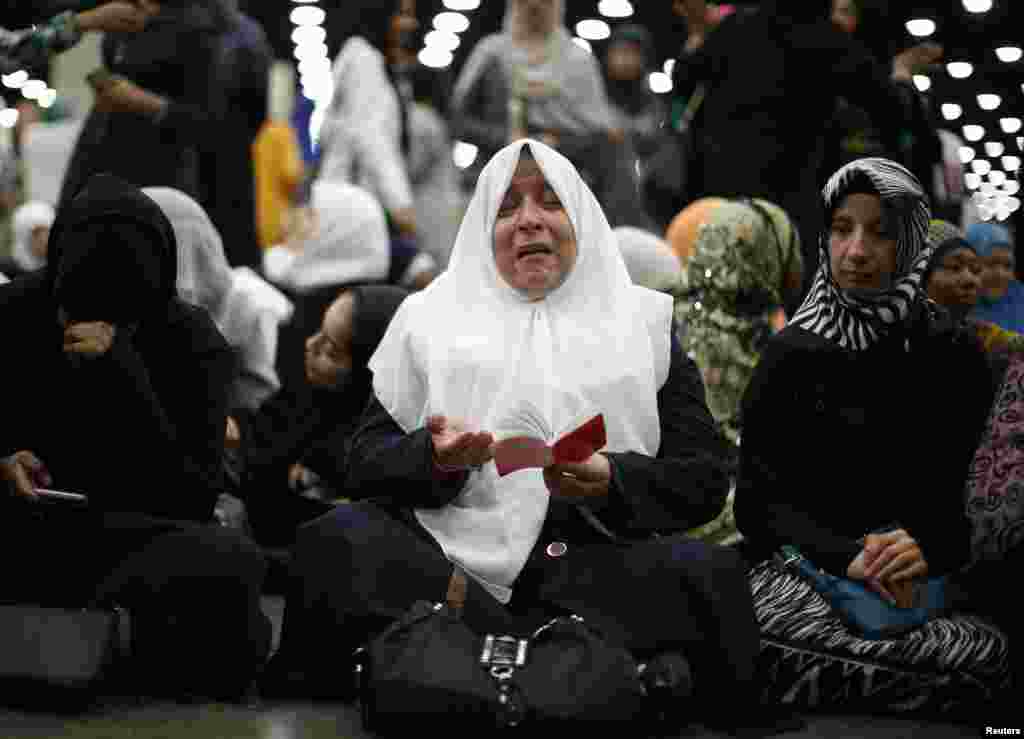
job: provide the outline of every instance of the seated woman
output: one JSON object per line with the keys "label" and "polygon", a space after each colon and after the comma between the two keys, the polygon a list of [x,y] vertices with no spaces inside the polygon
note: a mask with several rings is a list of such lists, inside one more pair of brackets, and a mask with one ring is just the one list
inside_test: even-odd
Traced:
{"label": "seated woman", "polygon": [[1009,231],[1003,226],[991,223],[977,223],[970,226],[967,230],[965,238],[974,248],[982,263],[982,285],[977,307],[972,312],[972,317],[990,322],[1004,329],[1018,333],[1024,333],[1024,286],[1016,277],[1014,243]]}
{"label": "seated woman", "polygon": [[[722,443],[705,404],[699,374],[672,338],[672,299],[632,284],[601,208],[568,160],[544,145],[529,139],[503,148],[484,169],[456,241],[449,268],[432,286],[404,301],[370,363],[374,393],[350,449],[348,491],[359,503],[343,507],[299,529],[279,666],[335,685],[353,649],[421,599],[442,600],[454,572],[468,578],[464,620],[478,632],[526,633],[555,615],[575,612],[641,656],[677,650],[693,663],[697,695],[713,703],[722,695],[744,707],[755,702],[754,665],[758,644],[749,591],[738,555],[676,535],[719,514],[729,485],[721,463]],[[493,460],[493,444],[529,414],[554,432],[588,411],[604,414],[608,445],[582,463],[523,469],[500,476]]]}
{"label": "seated woman", "polygon": [[37,201],[24,204],[15,210],[12,221],[13,239],[11,257],[0,260],[0,269],[11,279],[26,273],[41,269],[46,265],[47,243],[49,232],[55,217],[54,209],[47,203]]}
{"label": "seated woman", "polygon": [[947,310],[957,325],[977,339],[989,357],[996,385],[1000,385],[1010,354],[1024,350],[1024,335],[1004,329],[992,322],[975,317],[972,313],[978,305],[984,268],[975,248],[954,225],[942,221],[933,221],[930,230],[930,241],[936,246],[924,277],[924,283],[930,299]]}
{"label": "seated woman", "polygon": [[[237,463],[239,496],[245,500],[248,518],[255,539],[262,545],[271,547],[292,545],[297,526],[330,510],[334,506],[327,498],[341,497],[347,474],[347,445],[370,398],[372,377],[367,366],[400,303],[409,292],[391,286],[360,286],[345,290],[326,311],[319,331],[307,339],[305,350],[306,379],[298,386],[284,386],[255,410],[236,408],[229,418],[228,444]],[[315,496],[310,488],[329,491]]]}
{"label": "seated woman", "polygon": [[[794,545],[817,566],[833,574],[865,581],[887,595],[921,577],[950,573],[964,564],[969,556],[969,525],[964,510],[964,484],[993,398],[987,363],[978,345],[961,334],[947,330],[934,305],[925,299],[923,281],[933,249],[925,244],[930,213],[920,184],[904,167],[885,159],[867,158],[850,163],[834,174],[824,189],[827,230],[821,241],[821,264],[805,302],[783,331],[768,341],[742,401],[743,427],[740,476],[735,503],[736,520],[755,558],[766,558],[783,545]],[[807,431],[798,437],[779,433],[779,424]],[[890,533],[872,533],[895,523]]]}
{"label": "seated woman", "polygon": [[[0,437],[0,474],[14,495],[0,497],[0,550],[6,563],[3,599],[78,608],[90,603],[117,604],[130,611],[138,690],[230,698],[244,693],[269,651],[271,628],[258,603],[266,565],[258,548],[235,532],[212,524],[219,489],[228,393],[234,367],[230,349],[205,312],[178,300],[175,287],[176,247],[173,230],[158,206],[138,190],[109,175],[97,175],[59,214],[50,237],[48,267],[0,288],[0,319],[9,342],[26,361],[5,364],[5,378],[19,391],[6,398]],[[38,487],[86,494],[89,505],[79,512],[40,506]]]}
{"label": "seated woman", "polygon": [[156,202],[170,222],[175,233],[178,250],[178,292],[183,299],[206,310],[238,357],[239,372],[232,387],[231,407],[255,408],[281,387],[275,367],[279,326],[290,318],[293,310],[291,302],[280,292],[247,267],[231,268],[226,257],[221,236],[205,211],[192,197],[171,188],[143,188],[143,193]]}

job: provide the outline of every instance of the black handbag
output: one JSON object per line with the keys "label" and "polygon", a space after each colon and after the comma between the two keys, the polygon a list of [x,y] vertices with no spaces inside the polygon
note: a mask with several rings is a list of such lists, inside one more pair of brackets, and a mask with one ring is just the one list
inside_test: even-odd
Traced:
{"label": "black handbag", "polygon": [[130,648],[128,616],[121,608],[89,608],[80,610],[23,604],[0,605],[0,699],[7,705],[41,706],[49,710],[82,708],[95,700],[103,689],[112,686],[117,667]]}
{"label": "black handbag", "polygon": [[445,734],[532,727],[538,724],[632,724],[660,719],[670,711],[660,709],[657,700],[682,706],[692,687],[688,665],[680,655],[665,655],[646,665],[638,663],[627,650],[609,643],[595,629],[576,616],[555,618],[527,639],[510,636],[478,635],[472,631],[449,605],[421,601],[356,654],[356,680],[364,728],[380,733],[406,731],[417,722],[445,721]]}

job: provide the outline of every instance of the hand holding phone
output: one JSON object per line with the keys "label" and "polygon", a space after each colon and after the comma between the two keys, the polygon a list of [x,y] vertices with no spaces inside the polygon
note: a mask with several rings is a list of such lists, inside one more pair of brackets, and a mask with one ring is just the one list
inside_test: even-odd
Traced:
{"label": "hand holding phone", "polygon": [[99,67],[91,72],[86,76],[86,80],[94,90],[98,92],[114,82],[117,78],[111,71],[103,67]]}
{"label": "hand holding phone", "polygon": [[40,502],[59,503],[77,505],[85,505],[89,502],[87,496],[81,494],[45,488],[39,488],[37,487],[34,492]]}

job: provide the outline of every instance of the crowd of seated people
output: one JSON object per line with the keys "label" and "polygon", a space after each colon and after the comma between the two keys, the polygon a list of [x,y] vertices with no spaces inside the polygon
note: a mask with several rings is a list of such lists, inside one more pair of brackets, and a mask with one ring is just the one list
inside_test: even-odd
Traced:
{"label": "crowd of seated people", "polygon": [[[731,729],[763,723],[760,615],[751,596],[750,569],[793,545],[828,573],[864,583],[890,603],[932,576],[957,582],[955,610],[980,615],[1008,636],[1014,685],[1020,686],[1024,634],[1003,596],[1024,556],[1012,535],[995,555],[978,558],[964,493],[1007,371],[1024,347],[1024,316],[1010,230],[988,223],[961,229],[932,219],[927,193],[911,170],[886,157],[857,158],[832,174],[815,204],[825,228],[810,245],[795,216],[761,197],[706,197],[689,204],[661,234],[644,211],[637,179],[615,177],[636,136],[615,125],[597,64],[567,38],[559,0],[508,0],[504,31],[480,41],[457,84],[453,127],[485,152],[451,249],[420,249],[409,174],[406,108],[391,65],[412,12],[408,2],[382,4],[348,29],[333,73],[340,89],[325,122],[324,158],[277,242],[265,245],[259,264],[240,266],[211,219],[194,172],[170,155],[157,183],[122,156],[113,175],[82,153],[59,207],[33,202],[14,212],[14,256],[0,266],[0,322],[17,356],[2,363],[9,387],[0,433],[0,550],[15,567],[1,601],[70,608],[117,605],[132,612],[139,692],[238,701],[257,684],[265,697],[352,699],[351,654],[420,600],[439,601],[455,586],[465,587],[464,622],[477,632],[528,635],[555,616],[576,613],[641,659],[672,653],[693,670],[692,719]],[[495,444],[538,419],[550,440],[583,416],[603,414],[608,443],[584,461],[498,472]],[[259,597],[267,591],[268,561],[287,551],[283,628],[276,653]],[[173,99],[140,126],[225,126],[227,118]],[[41,507],[44,488],[87,495],[85,508]],[[623,80],[612,100],[630,114],[651,103]],[[227,493],[244,505],[244,523],[226,526],[218,509]],[[648,39],[631,27],[615,42],[638,53]],[[579,80],[596,90],[586,101],[568,93]],[[351,82],[365,72],[381,84],[372,92]],[[718,41],[754,22],[743,14]],[[234,628],[209,629],[211,611]],[[509,122],[509,99],[523,108]],[[361,104],[379,108],[357,121]]]}

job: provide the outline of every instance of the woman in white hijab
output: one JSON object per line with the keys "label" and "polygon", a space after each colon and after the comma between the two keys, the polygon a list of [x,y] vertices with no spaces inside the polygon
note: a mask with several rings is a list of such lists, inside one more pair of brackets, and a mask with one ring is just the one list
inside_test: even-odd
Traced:
{"label": "woman in white hijab", "polygon": [[227,261],[220,235],[205,211],[195,200],[180,191],[170,188],[154,187],[141,190],[160,207],[172,225],[178,246],[178,292],[183,299],[206,310],[238,356],[239,369],[231,399],[231,406],[254,409],[281,387],[275,367],[279,326],[291,317],[292,305],[284,295],[247,267],[231,268]]}
{"label": "woman in white hijab", "polygon": [[635,151],[616,122],[606,94],[599,63],[592,54],[573,43],[565,25],[565,0],[508,0],[502,32],[484,37],[474,48],[461,71],[453,92],[451,105],[454,137],[473,144],[481,149],[478,161],[485,162],[506,144],[530,135],[549,144],[570,159],[592,186],[613,225],[651,226],[640,193]]}
{"label": "woman in white hijab", "polygon": [[324,287],[386,280],[390,264],[389,235],[385,213],[379,201],[368,191],[355,185],[318,180],[313,184],[311,202],[314,223],[310,234],[301,234],[282,245],[272,247],[265,252],[264,269],[269,280],[294,293],[303,294]]}
{"label": "woman in white hijab", "polygon": [[[374,394],[350,447],[348,492],[354,499],[387,496],[346,506],[300,529],[294,553],[294,582],[276,674],[287,668],[319,683],[335,683],[354,646],[404,612],[416,599],[442,600],[453,574],[467,581],[464,620],[481,632],[528,633],[556,613],[575,612],[641,656],[680,651],[693,665],[698,694],[754,701],[753,673],[759,638],[744,570],[737,554],[674,535],[719,514],[729,485],[720,460],[722,445],[706,405],[699,374],[672,337],[672,298],[632,284],[601,206],[569,161],[542,143],[527,139],[502,149],[484,169],[458,235],[447,272],[401,305],[371,362]],[[530,414],[551,438],[582,415],[603,413],[608,445],[581,463],[523,469],[501,476],[493,460],[492,444]]]}

